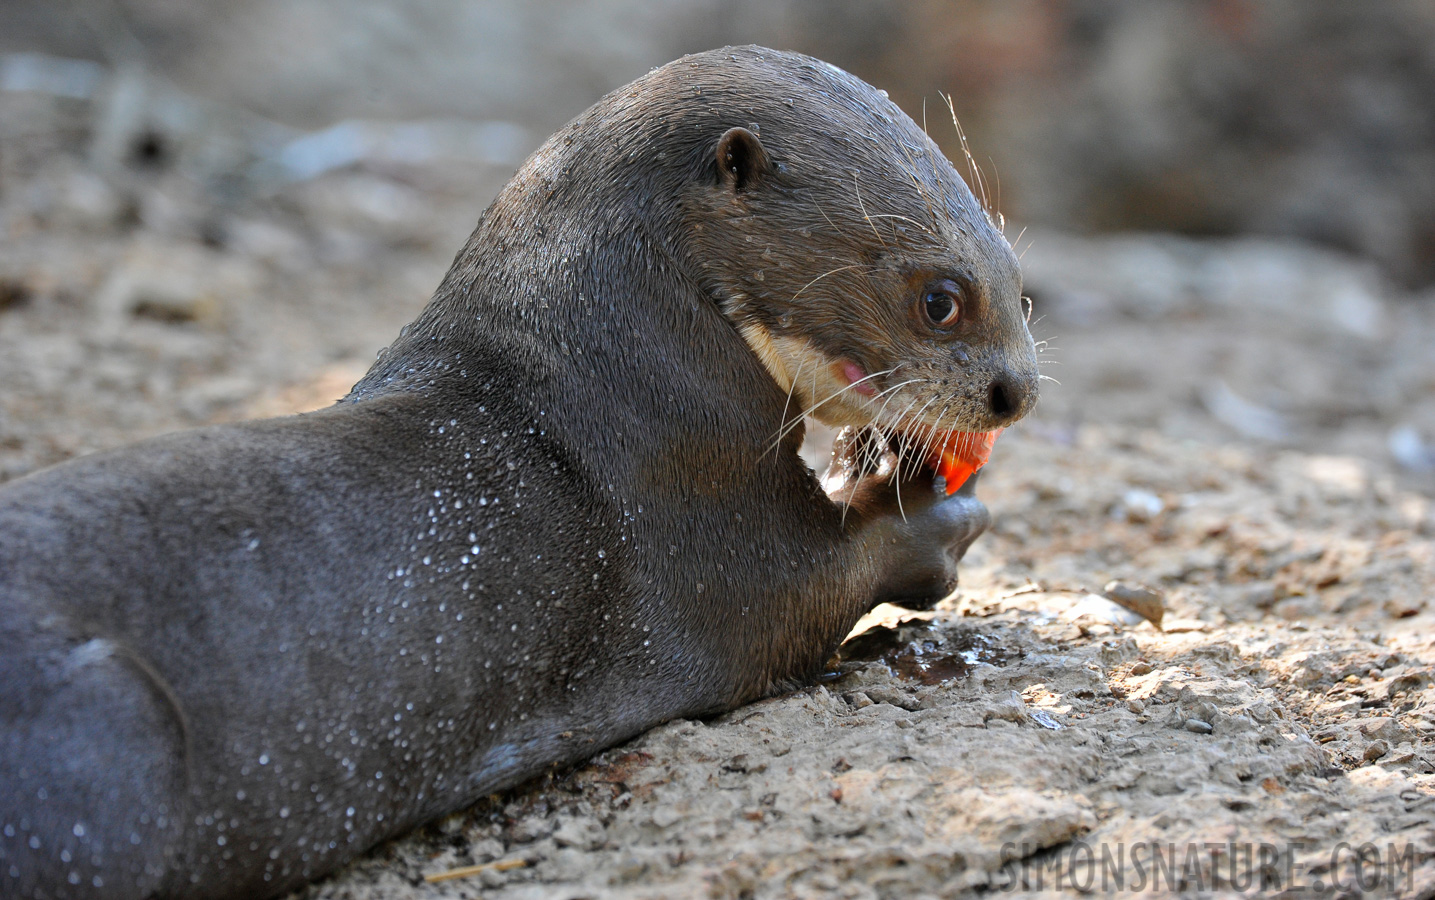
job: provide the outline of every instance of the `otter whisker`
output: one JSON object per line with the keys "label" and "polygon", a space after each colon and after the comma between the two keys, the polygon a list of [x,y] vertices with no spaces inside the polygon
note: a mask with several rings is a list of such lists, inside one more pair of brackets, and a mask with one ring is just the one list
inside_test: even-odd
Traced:
{"label": "otter whisker", "polygon": [[919,409],[916,415],[912,418],[914,426],[921,427],[927,425],[922,418],[923,414],[931,405],[939,399],[939,395],[934,395],[930,400]]}
{"label": "otter whisker", "polygon": [[1029,226],[1024,226],[1019,232],[1015,240],[1010,243],[1014,250],[1016,246],[1020,241],[1022,237],[1028,229]]}
{"label": "otter whisker", "polygon": [[1005,220],[1004,215],[1001,211],[1001,195],[1000,174],[994,160],[989,156],[988,158],[994,174],[996,183],[995,206],[995,210],[998,220],[998,231],[1005,233]]}
{"label": "otter whisker", "polygon": [[851,269],[863,268],[862,264],[848,264],[824,272],[804,285],[792,296],[791,301],[796,301],[801,294],[814,284],[821,280],[839,272]]}
{"label": "otter whisker", "polygon": [[925,436],[918,444],[919,449],[912,457],[913,474],[918,473],[931,457],[932,449],[939,436],[938,429],[929,426],[926,430]]}
{"label": "otter whisker", "polygon": [[[802,415],[806,417],[827,403],[860,384],[869,380],[890,374],[896,369],[890,369],[870,374],[852,382],[832,393],[822,400],[805,409]],[[814,390],[816,384],[814,371]]]}
{"label": "otter whisker", "polygon": [[814,202],[814,205],[836,234],[846,236],[842,228],[836,225],[827,213],[821,203]]}
{"label": "otter whisker", "polygon": [[984,176],[980,168],[976,163],[965,134],[959,123],[955,110],[953,96],[947,93],[944,97],[947,104],[971,177],[977,188],[983,210],[990,212],[990,200]]}
{"label": "otter whisker", "polygon": [[789,419],[788,412],[803,369],[812,355],[811,350],[798,357],[797,367],[790,379],[790,383],[781,418],[778,432],[759,458],[765,458],[769,453],[773,453],[780,448],[782,440],[794,429],[804,421],[804,414],[799,413]]}
{"label": "otter whisker", "polygon": [[879,243],[887,250],[887,245],[876,228],[871,216],[868,213],[862,200],[860,192],[860,183],[858,179],[858,173],[854,172],[854,192],[860,210],[865,221],[867,221]]}
{"label": "otter whisker", "polygon": [[[784,418],[784,422],[772,444],[764,454],[771,452],[780,446],[781,440],[805,418],[824,405],[862,382],[871,379],[888,375],[896,371],[896,367],[870,374],[847,385],[820,401],[811,405],[800,414],[789,421]],[[888,388],[881,393],[885,393],[896,388]]]}
{"label": "otter whisker", "polygon": [[[898,145],[907,161],[907,172],[930,218],[935,226],[937,219],[930,196],[922,184],[918,174],[916,161],[905,144]],[[934,237],[936,233],[928,229],[922,229]],[[925,133],[925,97],[924,99],[924,135]]]}
{"label": "otter whisker", "polygon": [[943,425],[943,431],[949,431],[956,430],[958,424],[954,415],[952,422],[946,422],[946,416],[952,407],[950,402],[944,408],[940,418]]}
{"label": "otter whisker", "polygon": [[[896,496],[899,513],[904,523],[907,522],[901,496],[901,460],[899,455],[897,469],[894,473],[894,480],[893,484]],[[914,398],[897,418],[900,419],[905,418],[906,414],[916,402],[918,398]]]}
{"label": "otter whisker", "polygon": [[900,418],[894,423],[894,427],[901,428],[909,438],[914,437],[923,426],[922,415],[938,398],[934,395],[926,401],[914,416],[908,417],[907,413],[911,408],[910,404]]}
{"label": "otter whisker", "polygon": [[[815,364],[810,371],[811,388],[808,395],[809,399],[817,397],[818,386],[817,382],[818,368]],[[811,408],[803,413],[804,417],[811,414]]]}
{"label": "otter whisker", "polygon": [[868,216],[869,220],[885,218],[896,219],[906,222],[912,225],[927,234],[935,236],[935,233],[919,222],[909,217],[898,214],[886,214],[878,213]]}
{"label": "otter whisker", "polygon": [[[873,425],[880,429],[883,424],[882,420],[886,412],[887,406],[896,395],[896,390],[909,384],[915,383],[924,379],[912,379],[902,383],[882,393],[888,393],[888,396],[879,410],[877,414],[873,419]],[[890,442],[890,434],[884,435],[884,439]],[[895,424],[887,427],[895,429]]]}
{"label": "otter whisker", "polygon": [[798,378],[800,377],[801,371],[806,362],[805,358],[799,358],[797,371],[795,372],[790,380],[789,389],[787,393],[781,418],[779,442],[781,438],[781,428],[786,426],[788,422],[787,414],[791,404]]}
{"label": "otter whisker", "polygon": [[[904,386],[920,381],[922,379],[911,379],[882,390],[871,399],[875,400],[885,395],[890,397],[897,390]],[[889,374],[896,371],[901,365],[889,370]]]}
{"label": "otter whisker", "polygon": [[[876,432],[882,446],[890,446],[892,434],[881,422],[881,416],[887,405],[899,389],[921,379],[912,379],[887,388],[880,392],[873,399],[886,395],[887,398],[878,414],[870,425]],[[845,514],[851,503],[850,497],[843,506],[841,524],[845,524]],[[889,374],[896,371],[902,367],[905,363],[900,363],[888,371]]]}
{"label": "otter whisker", "polygon": [[[914,422],[917,429],[928,427],[922,421],[922,415],[931,405],[937,401],[938,397],[934,395],[919,409],[916,415],[911,418]],[[915,475],[916,471],[915,467],[919,465],[921,461],[914,461],[910,464],[913,467],[910,474]]]}
{"label": "otter whisker", "polygon": [[898,390],[907,385],[915,383],[921,379],[912,379],[900,383],[879,393],[871,399],[875,400],[885,395],[884,403],[870,424],[882,434],[884,441],[890,441],[890,434],[883,433],[882,429],[886,427],[881,420],[887,406],[896,395]]}
{"label": "otter whisker", "polygon": [[945,417],[947,412],[950,408],[950,404],[945,404],[936,418],[937,423],[932,426],[927,439],[924,443],[922,448],[921,459],[926,460],[932,451],[932,447],[938,440],[945,430],[938,427]]}
{"label": "otter whisker", "polygon": [[[883,390],[873,400],[886,394],[886,399],[878,413],[872,420],[871,426],[877,433],[882,445],[886,447],[891,445],[893,433],[890,427],[883,425],[882,418],[888,405],[898,390],[922,379],[911,379]],[[845,523],[846,508],[851,504],[850,498],[844,508],[841,522]],[[894,372],[904,364],[899,363],[888,372]],[[899,496],[899,510],[901,505]]]}
{"label": "otter whisker", "polygon": [[[879,410],[873,421],[874,427],[885,427],[895,432],[900,425],[900,416],[889,422],[883,422],[886,413],[887,407],[895,393],[894,391],[887,399]],[[926,380],[926,379],[912,379],[902,384],[904,385]],[[919,396],[910,401],[914,404]]]}

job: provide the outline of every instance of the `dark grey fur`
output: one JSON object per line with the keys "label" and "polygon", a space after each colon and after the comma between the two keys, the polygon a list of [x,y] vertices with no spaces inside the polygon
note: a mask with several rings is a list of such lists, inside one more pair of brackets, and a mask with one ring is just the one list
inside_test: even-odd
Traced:
{"label": "dark grey fur", "polygon": [[[928,473],[904,485],[905,521],[887,480],[853,474],[846,517],[797,457],[800,428],[771,450],[787,401],[733,325],[747,315],[836,347],[882,312],[859,304],[909,304],[883,287],[881,271],[957,267],[980,291],[960,346],[905,338],[980,408],[953,421],[981,429],[1019,417],[1034,398],[1035,374],[1011,252],[922,133],[866,84],[812,59],[746,47],[687,57],[611,94],[540,148],[488,210],[428,308],[339,406],[306,415],[193,431],[66,463],[0,488],[0,895],[7,897],[262,897],[284,892],[389,837],[557,765],[575,762],[672,717],[711,714],[812,678],[858,616],[884,598],[926,603],[950,589],[959,557],[988,519],[969,494],[938,502]],[[823,253],[857,254],[870,268],[858,304],[824,282],[805,321],[796,289],[834,264]],[[922,235],[883,220],[880,240],[852,201],[853,177],[881,209],[926,217]],[[757,126],[760,137],[737,135],[739,152],[719,165],[714,149],[729,128]],[[1007,385],[1000,415],[980,406],[993,378]],[[781,260],[765,263],[754,233],[779,246]],[[870,372],[878,351],[851,337]],[[919,152],[911,168],[883,140]]]}

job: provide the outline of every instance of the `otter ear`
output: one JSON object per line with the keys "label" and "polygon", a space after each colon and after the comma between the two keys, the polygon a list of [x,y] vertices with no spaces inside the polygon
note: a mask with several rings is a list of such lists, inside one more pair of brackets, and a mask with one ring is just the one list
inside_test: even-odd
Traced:
{"label": "otter ear", "polygon": [[759,179],[771,170],[771,162],[757,135],[746,128],[734,127],[725,132],[718,141],[715,155],[721,183],[738,193],[748,190]]}

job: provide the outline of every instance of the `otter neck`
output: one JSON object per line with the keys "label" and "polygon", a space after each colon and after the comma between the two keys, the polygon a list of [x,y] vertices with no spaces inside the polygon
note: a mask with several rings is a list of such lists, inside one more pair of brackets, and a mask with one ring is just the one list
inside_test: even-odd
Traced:
{"label": "otter neck", "polygon": [[804,372],[822,363],[808,343],[800,338],[774,334],[760,322],[749,320],[735,324],[742,337],[781,391],[789,398],[787,416],[805,415],[812,410],[816,401],[814,394],[815,379],[810,384],[802,377]]}

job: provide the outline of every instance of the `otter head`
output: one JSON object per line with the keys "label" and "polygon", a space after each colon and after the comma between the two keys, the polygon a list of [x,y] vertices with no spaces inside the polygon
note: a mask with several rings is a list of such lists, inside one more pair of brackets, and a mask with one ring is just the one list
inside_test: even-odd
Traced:
{"label": "otter head", "polygon": [[989,431],[1009,425],[1030,411],[1037,399],[1038,371],[1035,346],[1027,327],[1017,260],[1009,244],[933,141],[881,93],[841,70],[802,56],[732,57],[735,68],[763,65],[780,70],[766,80],[743,79],[743,92],[724,122],[721,108],[708,128],[706,172],[687,204],[706,284],[789,400],[788,418],[803,412],[834,426],[869,426],[925,441],[947,431]]}

